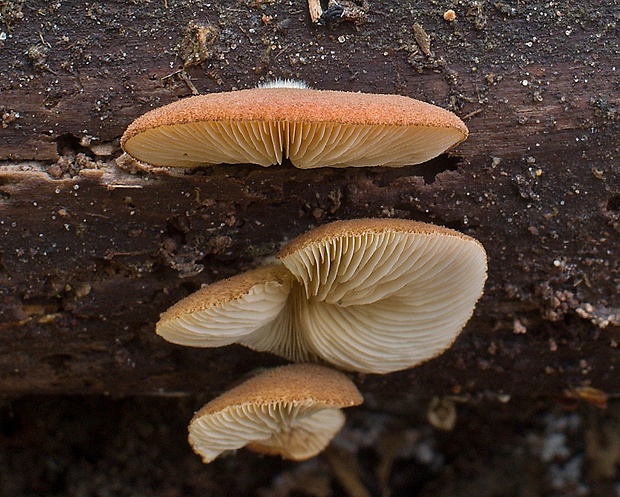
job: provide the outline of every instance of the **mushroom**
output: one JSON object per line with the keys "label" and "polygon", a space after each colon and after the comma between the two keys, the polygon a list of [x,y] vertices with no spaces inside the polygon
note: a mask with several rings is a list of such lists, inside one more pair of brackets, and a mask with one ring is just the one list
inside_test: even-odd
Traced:
{"label": "mushroom", "polygon": [[441,108],[405,96],[316,90],[294,81],[277,81],[258,88],[196,96],[177,101],[146,113],[130,124],[121,139],[121,146],[133,158],[154,166],[185,167],[224,163],[251,163],[267,166],[282,163],[285,157],[300,168],[363,166],[403,166],[424,162],[455,146],[467,137],[468,129],[455,114]]}
{"label": "mushroom", "polygon": [[304,460],[312,457],[322,451],[341,428],[346,420],[340,408],[358,405],[363,402],[363,398],[353,383],[343,374],[322,366],[307,364],[285,366],[265,371],[251,378],[208,403],[195,414],[189,425],[189,441],[195,452],[200,455],[205,463],[211,462],[223,452],[246,447],[256,452],[272,455],[279,455],[285,459]]}
{"label": "mushroom", "polygon": [[164,313],[157,325],[156,332],[169,341],[183,345],[201,347],[219,347],[238,342],[265,326],[271,325],[283,312],[289,298],[291,282],[290,272],[283,265],[269,265],[248,271],[206,286],[178,302]]}
{"label": "mushroom", "polygon": [[[274,288],[270,293],[257,292],[256,286],[240,285],[249,278],[246,273],[202,289],[201,294],[188,296],[163,314],[156,328],[157,333],[169,341],[180,344],[209,347],[235,342],[259,351],[267,351],[297,362],[326,362],[346,370],[374,373],[387,373],[412,367],[438,355],[451,345],[473,313],[475,304],[482,294],[486,276],[487,261],[485,249],[477,240],[453,230],[435,225],[400,219],[360,219],[334,222],[307,232],[285,245],[277,256],[280,264],[260,271],[264,275],[257,287]],[[224,292],[220,298],[204,297],[218,294],[220,288],[243,288],[237,292]],[[228,313],[233,324],[242,321],[242,325],[223,324]]]}

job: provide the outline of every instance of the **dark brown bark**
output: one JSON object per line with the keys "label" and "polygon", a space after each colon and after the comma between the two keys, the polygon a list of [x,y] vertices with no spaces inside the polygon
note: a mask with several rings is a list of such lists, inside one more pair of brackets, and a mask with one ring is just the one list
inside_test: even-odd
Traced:
{"label": "dark brown bark", "polygon": [[[551,8],[541,1],[515,5],[462,3],[452,24],[443,20],[441,4],[372,2],[369,23],[356,27],[346,23],[322,28],[311,26],[304,4],[242,2],[231,6],[189,2],[132,2],[68,3],[5,2],[5,38],[0,53],[0,108],[3,115],[0,148],[0,389],[4,394],[92,392],[164,394],[219,391],[251,369],[280,363],[279,359],[237,347],[195,351],[164,343],[152,330],[160,312],[201,285],[240,272],[273,255],[281,243],[315,225],[333,220],[366,216],[395,216],[432,222],[455,228],[481,240],[489,253],[489,281],[474,318],[449,352],[416,369],[390,375],[357,377],[369,406],[395,402],[393,392],[404,387],[415,396],[470,394],[476,397],[562,395],[564,390],[586,384],[619,395],[620,291],[620,186],[618,16],[608,4]],[[300,77],[316,88],[397,93],[431,101],[458,112],[470,128],[470,138],[453,151],[426,164],[399,169],[297,170],[289,164],[269,168],[223,165],[194,171],[128,172],[117,168],[118,140],[125,127],[142,112],[192,93],[188,80],[202,93],[247,87],[274,77]],[[417,22],[431,36],[430,55],[416,44],[413,24]],[[190,60],[205,60],[176,74]]]}

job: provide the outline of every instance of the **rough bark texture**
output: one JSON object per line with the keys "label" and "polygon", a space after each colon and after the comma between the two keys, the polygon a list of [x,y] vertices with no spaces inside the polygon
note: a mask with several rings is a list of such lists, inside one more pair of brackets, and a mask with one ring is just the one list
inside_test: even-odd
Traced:
{"label": "rough bark texture", "polygon": [[[217,390],[253,367],[278,363],[276,359],[240,348],[185,350],[154,337],[153,326],[160,312],[199,286],[259,264],[285,241],[311,227],[336,219],[366,216],[396,216],[444,224],[478,238],[488,250],[490,271],[486,292],[472,321],[450,351],[422,367],[387,377],[367,377],[361,382],[370,400],[388,384],[415,392],[458,393],[554,394],[585,383],[619,394],[618,372],[620,181],[618,130],[618,9],[601,2],[587,8],[569,5],[458,3],[456,22],[444,22],[442,3],[372,3],[368,24],[312,27],[304,3],[239,2],[232,5],[197,2],[2,2],[5,38],[0,52],[2,125],[0,145],[1,284],[0,389],[7,394],[58,392],[164,393]],[[128,172],[117,167],[118,139],[129,122],[147,110],[190,94],[192,83],[201,93],[247,87],[274,77],[302,78],[315,87],[405,94],[451,108],[467,121],[471,137],[456,150],[425,165],[399,169],[297,170],[289,164],[268,168],[224,165],[195,171]]]}
{"label": "rough bark texture", "polygon": [[[7,392],[98,391],[154,393],[159,389],[184,390],[222,384],[242,370],[272,360],[241,349],[183,351],[152,336],[158,313],[200,285],[256,265],[284,241],[314,225],[335,219],[365,216],[394,216],[425,220],[457,228],[481,240],[490,254],[490,276],[485,295],[471,324],[450,353],[418,370],[396,375],[395,382],[435,377],[441,387],[544,393],[591,378],[617,392],[614,343],[619,317],[618,225],[620,207],[617,98],[617,28],[611,11],[557,12],[547,7],[465,7],[457,23],[442,22],[440,8],[376,7],[375,20],[356,31],[346,26],[325,29],[309,27],[304,9],[266,4],[210,9],[198,3],[166,7],[148,2],[20,6],[23,17],[12,24],[3,51],[2,103],[5,121],[2,137],[2,217],[2,347],[12,353],[2,359],[2,389]],[[452,154],[419,168],[298,171],[292,167],[216,166],[193,173],[165,172],[128,174],[96,154],[117,155],[115,144],[127,123],[145,110],[189,94],[187,85],[165,77],[182,64],[177,45],[191,22],[215,24],[219,32],[201,66],[186,70],[201,92],[244,87],[271,76],[300,77],[316,87],[401,93],[452,107],[467,120],[472,136]],[[424,55],[414,40],[413,20],[434,35],[431,56]],[[274,18],[265,24],[260,17],[263,13]]]}

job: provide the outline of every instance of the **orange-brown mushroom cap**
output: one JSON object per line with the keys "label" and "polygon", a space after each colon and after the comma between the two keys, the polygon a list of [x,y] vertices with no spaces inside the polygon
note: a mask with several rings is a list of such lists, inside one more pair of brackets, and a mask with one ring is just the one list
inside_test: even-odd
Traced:
{"label": "orange-brown mushroom cap", "polygon": [[223,452],[246,446],[253,451],[274,455],[279,455],[286,459],[305,460],[321,452],[345,422],[340,408],[362,404],[363,398],[353,383],[343,374],[322,366],[306,364],[298,364],[271,369],[253,377],[208,403],[196,413],[189,425],[189,441],[195,452],[202,456],[204,463],[211,462]]}
{"label": "orange-brown mushroom cap", "polygon": [[404,96],[316,90],[307,88],[277,87],[264,87],[237,91],[209,94],[187,98],[148,112],[131,123],[121,139],[121,145],[126,152],[137,160],[156,166],[186,167],[223,163],[253,163],[265,166],[281,163],[286,156],[298,168],[362,166],[402,166],[424,162],[455,146],[467,137],[467,128],[457,116],[442,108]]}

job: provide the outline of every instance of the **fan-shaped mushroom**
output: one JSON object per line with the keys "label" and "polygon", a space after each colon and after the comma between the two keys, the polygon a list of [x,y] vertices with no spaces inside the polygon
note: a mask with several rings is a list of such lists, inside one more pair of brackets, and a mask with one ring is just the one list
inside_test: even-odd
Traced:
{"label": "fan-shaped mushroom", "polygon": [[123,149],[135,159],[156,166],[189,167],[208,164],[229,163],[252,163],[266,166],[282,163],[284,158],[289,158],[292,164],[300,168],[360,166],[402,166],[424,162],[455,146],[467,137],[468,131],[464,123],[454,114],[436,106],[403,96],[317,90],[285,83],[238,91],[208,94],[187,98],[150,111],[130,124],[120,141]]}
{"label": "fan-shaped mushroom", "polygon": [[340,409],[363,403],[363,398],[352,382],[343,374],[322,366],[306,364],[298,364],[271,369],[253,377],[208,403],[196,413],[189,425],[189,441],[195,452],[202,456],[204,463],[210,463],[223,452],[246,447],[257,452],[281,456],[286,459],[299,460],[307,459],[321,452],[346,421]]}
{"label": "fan-shaped mushroom", "polygon": [[[483,289],[486,278],[486,252],[477,240],[450,229],[420,222],[392,219],[361,219],[334,222],[310,231],[289,242],[277,256],[283,266],[261,269],[260,288],[270,284],[274,289],[258,313],[248,302],[263,299],[253,286],[246,286],[243,292],[227,293],[227,298],[214,299],[193,295],[181,301],[163,314],[157,326],[157,333],[172,342],[197,346],[216,346],[215,341],[223,345],[235,341],[256,350],[274,353],[294,361],[324,361],[348,370],[375,373],[386,373],[411,367],[438,355],[453,342],[470,317]],[[228,328],[225,306],[231,309],[230,318],[234,323],[241,319],[243,323],[221,339],[222,329]],[[240,275],[216,284],[228,288],[248,279],[248,275]],[[218,294],[212,287],[206,287],[204,295]]]}

